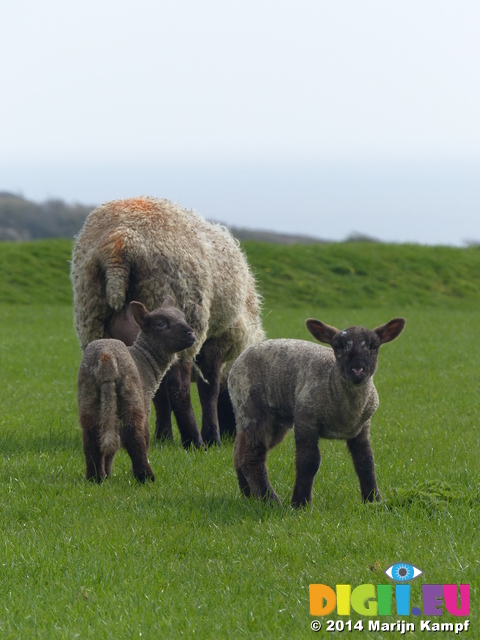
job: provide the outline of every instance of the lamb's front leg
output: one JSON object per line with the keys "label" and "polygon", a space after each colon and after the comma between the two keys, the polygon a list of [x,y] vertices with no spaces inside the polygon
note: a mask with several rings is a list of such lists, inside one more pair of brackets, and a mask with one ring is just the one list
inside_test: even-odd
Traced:
{"label": "lamb's front leg", "polygon": [[370,425],[370,421],[367,421],[363,427],[359,435],[354,438],[347,440],[347,445],[350,452],[357,475],[359,479],[363,502],[381,501],[381,496],[376,481],[374,465],[374,456],[369,437]]}
{"label": "lamb's front leg", "polygon": [[168,394],[166,380],[164,379],[161,383],[159,388],[153,398],[156,418],[155,435],[158,440],[165,441],[172,441],[173,439],[171,415],[172,410]]}
{"label": "lamb's front leg", "polygon": [[179,361],[170,368],[164,378],[171,406],[176,419],[182,442],[183,447],[187,449],[193,444],[197,448],[204,449],[204,445],[200,434],[192,407],[190,394],[191,378],[191,362]]}
{"label": "lamb's front leg", "polygon": [[320,465],[321,460],[321,456],[318,444],[318,434],[309,430],[306,434],[300,425],[295,425],[295,432],[296,454],[296,480],[292,497],[292,506],[297,508],[311,503],[313,482]]}

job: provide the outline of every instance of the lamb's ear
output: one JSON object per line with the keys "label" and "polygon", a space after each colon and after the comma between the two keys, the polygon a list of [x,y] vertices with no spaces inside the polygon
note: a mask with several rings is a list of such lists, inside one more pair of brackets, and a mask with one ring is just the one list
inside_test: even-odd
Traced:
{"label": "lamb's ear", "polygon": [[133,301],[130,304],[130,309],[137,324],[142,330],[145,326],[147,315],[148,317],[149,313],[145,306],[141,302]]}
{"label": "lamb's ear", "polygon": [[168,295],[167,295],[163,302],[161,306],[163,308],[172,307],[170,306],[175,306],[175,302],[172,296]]}
{"label": "lamb's ear", "polygon": [[403,330],[407,321],[403,318],[396,318],[389,321],[389,322],[374,329],[374,331],[379,337],[382,344],[389,342],[397,338]]}
{"label": "lamb's ear", "polygon": [[324,343],[331,344],[334,337],[338,332],[338,329],[332,326],[325,324],[318,320],[314,319],[307,319],[305,324],[309,332],[319,341]]}

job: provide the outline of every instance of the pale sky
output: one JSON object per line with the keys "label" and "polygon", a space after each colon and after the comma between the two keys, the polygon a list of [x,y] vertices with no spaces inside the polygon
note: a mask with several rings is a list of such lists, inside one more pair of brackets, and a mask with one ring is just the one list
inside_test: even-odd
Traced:
{"label": "pale sky", "polygon": [[170,198],[207,216],[230,224],[342,239],[354,230],[387,240],[461,244],[464,240],[480,240],[480,3],[476,0],[309,0],[296,2],[277,0],[184,0],[166,1],[84,0],[80,2],[18,0],[0,4],[0,190],[19,192],[37,202],[53,196],[87,204],[143,194]]}

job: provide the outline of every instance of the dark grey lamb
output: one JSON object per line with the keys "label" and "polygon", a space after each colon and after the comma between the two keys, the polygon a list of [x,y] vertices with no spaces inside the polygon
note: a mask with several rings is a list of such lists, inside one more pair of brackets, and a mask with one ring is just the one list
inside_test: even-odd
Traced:
{"label": "dark grey lamb", "polygon": [[321,458],[318,442],[319,438],[346,440],[359,479],[363,501],[381,500],[375,476],[374,459],[369,437],[370,421],[379,404],[377,392],[372,378],[377,366],[378,349],[382,344],[394,340],[402,331],[405,325],[404,318],[396,318],[372,331],[355,325],[342,331],[314,319],[306,320],[306,327],[316,339],[331,345],[332,349],[308,341],[284,339],[266,341],[248,348],[236,361],[230,371],[228,383],[236,419],[237,436],[234,449],[234,463],[240,488],[244,495],[280,501],[269,481],[266,465],[267,452],[281,441],[289,429],[293,428],[296,446],[296,479],[291,505],[298,507],[311,502],[313,481],[319,467]]}
{"label": "dark grey lamb", "polygon": [[173,306],[173,300],[167,296],[161,308],[149,313],[142,303],[134,301],[130,302],[130,309],[140,330],[133,345],[128,347],[118,339],[101,339],[91,342],[86,348],[80,365],[78,377],[78,395],[79,417],[83,432],[83,444],[86,463],[86,478],[100,481],[111,474],[113,457],[122,444],[131,457],[134,477],[142,482],[148,478],[154,481],[154,475],[148,460],[149,432],[148,424],[152,398],[157,390],[163,377],[176,358],[176,353],[191,347],[195,341],[194,332],[185,320],[184,314]]}

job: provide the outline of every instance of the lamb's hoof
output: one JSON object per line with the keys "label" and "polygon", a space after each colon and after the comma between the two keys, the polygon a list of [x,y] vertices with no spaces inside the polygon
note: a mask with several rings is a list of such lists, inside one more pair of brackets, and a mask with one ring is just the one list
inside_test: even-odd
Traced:
{"label": "lamb's hoof", "polygon": [[250,486],[247,486],[239,489],[243,497],[245,498],[249,498],[253,495],[252,494]]}
{"label": "lamb's hoof", "polygon": [[382,502],[382,498],[380,493],[377,491],[372,491],[370,494],[362,496],[362,499],[364,503],[371,502]]}
{"label": "lamb's hoof", "polygon": [[306,507],[310,506],[312,501],[309,497],[305,496],[301,497],[294,497],[296,496],[292,497],[291,505],[292,507],[297,509]]}
{"label": "lamb's hoof", "polygon": [[282,505],[281,501],[276,493],[272,489],[262,496],[262,500],[267,504],[269,503],[271,504],[275,504],[281,507]]}
{"label": "lamb's hoof", "polygon": [[91,475],[86,475],[86,480],[91,483],[101,484],[106,477],[106,475],[100,475],[95,474]]}

